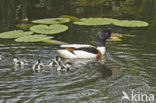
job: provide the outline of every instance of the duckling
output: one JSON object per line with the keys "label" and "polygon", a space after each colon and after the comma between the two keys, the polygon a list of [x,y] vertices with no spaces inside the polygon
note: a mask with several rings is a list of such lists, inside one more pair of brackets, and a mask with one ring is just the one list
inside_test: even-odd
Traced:
{"label": "duckling", "polygon": [[34,64],[32,68],[34,72],[41,72],[44,66],[44,65],[40,59],[38,59],[38,61]]}
{"label": "duckling", "polygon": [[56,56],[56,57],[47,63],[46,66],[53,67],[59,66],[62,65],[62,61],[60,57],[58,56]]}
{"label": "duckling", "polygon": [[1,55],[2,54],[0,52],[0,60],[1,60],[5,57]]}
{"label": "duckling", "polygon": [[71,65],[73,65],[69,62],[68,62],[64,65],[62,65],[57,68],[57,71],[67,71],[71,70]]}
{"label": "duckling", "polygon": [[18,58],[19,57],[15,57],[13,60],[14,65],[17,66],[21,66],[28,65],[28,62],[26,60]]}

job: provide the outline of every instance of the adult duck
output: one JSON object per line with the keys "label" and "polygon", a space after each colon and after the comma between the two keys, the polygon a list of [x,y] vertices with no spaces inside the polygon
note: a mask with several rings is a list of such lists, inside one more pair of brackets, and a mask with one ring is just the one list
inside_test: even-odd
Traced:
{"label": "adult duck", "polygon": [[111,31],[109,30],[101,30],[103,31],[99,31],[96,36],[97,43],[97,47],[91,46],[92,45],[78,44],[74,44],[60,45],[60,47],[57,51],[57,52],[60,57],[67,58],[75,58],[73,59],[82,58],[95,58],[99,59],[101,56],[105,54],[106,50],[105,46],[106,44],[106,40],[111,37]]}

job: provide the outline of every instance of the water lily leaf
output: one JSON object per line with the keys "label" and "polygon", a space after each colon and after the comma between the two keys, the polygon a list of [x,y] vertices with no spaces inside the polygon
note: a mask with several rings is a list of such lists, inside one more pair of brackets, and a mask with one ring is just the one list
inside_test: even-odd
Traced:
{"label": "water lily leaf", "polygon": [[135,35],[126,34],[116,33],[112,33],[113,36],[121,38],[122,37],[135,37]]}
{"label": "water lily leaf", "polygon": [[98,25],[107,25],[111,24],[118,19],[106,18],[81,18],[83,19],[79,19],[81,20],[77,22],[74,22],[74,24],[81,25],[91,26]]}
{"label": "water lily leaf", "polygon": [[33,32],[29,31],[25,32],[21,30],[13,30],[15,31],[11,31],[0,33],[0,38],[16,38],[25,36],[33,34]]}
{"label": "water lily leaf", "polygon": [[31,36],[26,36],[15,39],[16,42],[37,42],[49,39],[53,38],[54,37],[43,35],[29,35]]}
{"label": "water lily leaf", "polygon": [[46,43],[57,44],[68,44],[68,43],[60,41],[49,39],[48,40],[44,40],[42,41]]}
{"label": "water lily leaf", "polygon": [[125,27],[147,27],[149,24],[148,23],[144,21],[132,20],[117,20],[119,21],[115,21],[112,23],[116,26]]}
{"label": "water lily leaf", "polygon": [[37,33],[48,34],[55,34],[63,32],[67,30],[69,28],[65,25],[59,24],[54,24],[49,26],[47,25],[35,25],[30,28],[30,30]]}
{"label": "water lily leaf", "polygon": [[31,21],[34,23],[47,24],[52,24],[65,23],[70,21],[70,19],[68,18],[48,18],[44,19],[40,19]]}
{"label": "water lily leaf", "polygon": [[65,15],[61,15],[60,18],[69,18],[71,22],[74,22],[79,21],[79,18],[75,17],[76,16]]}
{"label": "water lily leaf", "polygon": [[17,24],[16,27],[20,29],[27,30],[32,26],[34,25],[32,24]]}

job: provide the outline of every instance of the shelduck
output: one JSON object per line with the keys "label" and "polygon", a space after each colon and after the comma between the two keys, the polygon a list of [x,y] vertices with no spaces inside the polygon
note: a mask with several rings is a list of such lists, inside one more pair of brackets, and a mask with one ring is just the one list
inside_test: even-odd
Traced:
{"label": "shelduck", "polygon": [[46,66],[53,67],[54,67],[62,65],[62,61],[60,57],[58,56],[55,57],[55,58],[47,62]]}
{"label": "shelduck", "polygon": [[101,56],[105,54],[106,50],[105,46],[106,44],[106,40],[111,37],[111,31],[109,30],[101,30],[103,31],[99,31],[96,36],[97,43],[97,47],[91,46],[92,45],[80,44],[74,44],[60,45],[59,50],[58,48],[57,52],[60,57],[67,58],[75,58],[73,59],[82,58],[95,58],[99,59]]}
{"label": "shelduck", "polygon": [[69,62],[65,63],[67,64],[60,65],[57,69],[57,71],[67,71],[71,70],[71,65],[73,65]]}
{"label": "shelduck", "polygon": [[44,66],[44,65],[40,59],[38,59],[38,61],[34,64],[32,68],[34,72],[41,72]]}
{"label": "shelduck", "polygon": [[18,58],[19,57],[15,57],[13,60],[14,65],[17,66],[21,66],[28,65],[28,62],[26,60]]}

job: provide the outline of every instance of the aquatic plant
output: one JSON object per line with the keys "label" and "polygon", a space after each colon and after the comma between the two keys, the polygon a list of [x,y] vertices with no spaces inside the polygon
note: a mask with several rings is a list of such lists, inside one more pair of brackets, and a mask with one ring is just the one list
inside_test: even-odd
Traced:
{"label": "aquatic plant", "polygon": [[55,34],[63,32],[69,29],[68,28],[66,25],[58,24],[54,24],[52,25],[47,26],[49,25],[35,25],[30,28],[30,31],[37,32],[35,33],[49,34]]}
{"label": "aquatic plant", "polygon": [[15,39],[16,42],[37,42],[49,39],[54,38],[52,36],[40,35],[28,35],[30,36],[26,36]]}
{"label": "aquatic plant", "polygon": [[31,22],[35,23],[46,24],[52,24],[65,23],[70,21],[70,19],[68,18],[47,18],[45,19],[40,19],[34,20]]}
{"label": "aquatic plant", "polygon": [[32,24],[17,24],[16,27],[20,29],[27,30],[32,26],[34,25]]}
{"label": "aquatic plant", "polygon": [[25,36],[33,34],[33,32],[29,31],[24,32],[23,30],[13,30],[15,31],[11,31],[0,33],[0,38],[16,38]]}

